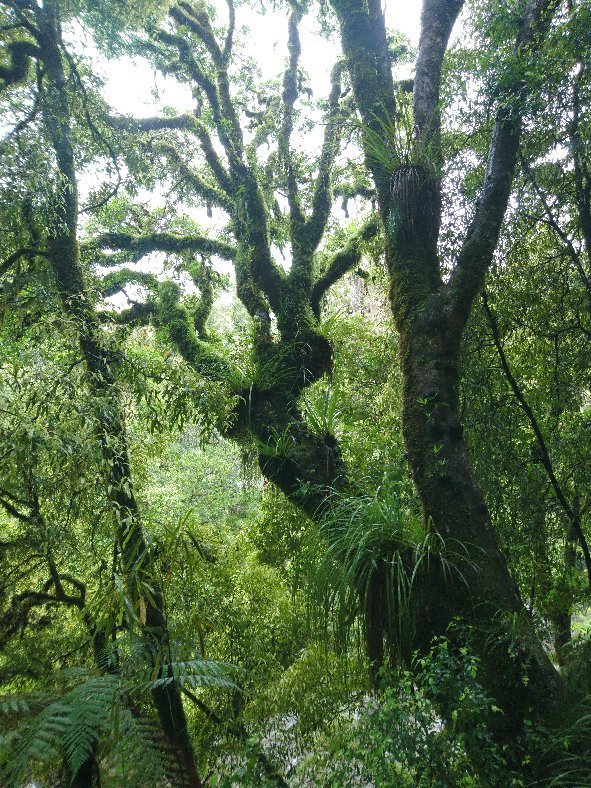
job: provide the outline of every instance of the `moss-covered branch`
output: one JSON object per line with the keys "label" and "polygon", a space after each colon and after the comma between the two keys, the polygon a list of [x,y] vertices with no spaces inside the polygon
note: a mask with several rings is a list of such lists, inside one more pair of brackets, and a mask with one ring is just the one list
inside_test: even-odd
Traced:
{"label": "moss-covered branch", "polygon": [[[130,133],[146,133],[173,130],[190,132],[196,135],[201,145],[206,161],[210,168],[218,185],[227,195],[232,193],[231,179],[221,160],[216,152],[209,133],[197,116],[189,114],[185,114],[172,117],[149,117],[140,119],[123,116],[111,117],[110,122],[114,128],[124,130]],[[167,146],[168,150],[173,150],[172,146]]]}
{"label": "moss-covered branch", "polygon": [[287,180],[287,193],[289,206],[292,237],[296,239],[301,238],[304,225],[304,217],[300,205],[297,184],[297,177],[291,149],[291,137],[294,125],[295,105],[299,92],[298,87],[298,66],[301,53],[301,46],[299,34],[299,24],[303,15],[299,8],[294,8],[290,13],[288,25],[288,44],[289,58],[287,67],[284,73],[282,99],[283,103],[282,124],[278,145],[286,172]]}
{"label": "moss-covered branch", "polygon": [[32,58],[38,57],[40,53],[39,47],[29,41],[23,40],[11,41],[2,49],[9,54],[7,65],[0,65],[0,89],[8,87],[19,83],[25,80],[27,76]]}
{"label": "moss-covered branch", "polygon": [[342,89],[341,77],[345,63],[339,62],[332,68],[331,79],[331,89],[329,97],[329,106],[322,149],[320,157],[315,185],[311,215],[305,224],[304,234],[310,249],[315,250],[319,243],[325,230],[332,206],[331,179],[335,159],[338,152],[340,136],[340,123],[339,100]]}
{"label": "moss-covered branch", "polygon": [[201,146],[205,159],[211,170],[219,186],[228,196],[232,197],[235,191],[233,182],[231,177],[215,149],[213,142],[209,133],[203,124],[199,124],[196,130],[196,134]]}
{"label": "moss-covered branch", "polygon": [[[130,253],[134,262],[149,254],[159,251],[174,254],[181,254],[187,252],[215,255],[227,260],[233,260],[237,252],[234,247],[222,241],[201,236],[184,236],[167,233],[154,233],[143,235],[134,235],[126,233],[105,233],[98,236],[82,245],[83,250],[88,251],[103,249],[120,250]],[[100,263],[108,265],[108,257]]]}
{"label": "moss-covered branch", "polygon": [[108,121],[114,128],[123,130],[134,133],[146,133],[167,130],[194,131],[199,121],[194,115],[187,114],[170,117],[158,117],[134,118],[126,116],[111,116]]}
{"label": "moss-covered branch", "polygon": [[209,266],[196,263],[188,267],[188,271],[194,284],[199,290],[199,298],[195,306],[191,311],[193,322],[193,326],[197,336],[204,340],[208,337],[205,325],[213,307],[215,295],[214,282],[216,274]]}
{"label": "moss-covered branch", "polygon": [[153,291],[157,291],[158,282],[155,276],[151,274],[139,271],[135,271],[130,269],[119,269],[104,276],[101,283],[104,297],[110,297],[123,290],[128,284],[142,285]]}
{"label": "moss-covered branch", "polygon": [[228,63],[231,53],[233,45],[233,40],[235,28],[235,8],[233,0],[227,0],[228,10],[228,25],[224,45],[224,59],[226,64]]}
{"label": "moss-covered branch", "polygon": [[151,321],[155,319],[157,312],[156,304],[152,301],[134,303],[130,307],[119,311],[111,310],[105,310],[98,312],[97,317],[100,322],[120,325],[137,326],[148,325]]}
{"label": "moss-covered branch", "polygon": [[216,74],[217,93],[220,101],[221,112],[236,159],[241,159],[243,152],[243,139],[242,130],[231,98],[227,67],[227,59],[216,38],[208,12],[202,7],[194,6],[182,0],[170,10],[171,17],[179,24],[186,25],[192,33],[198,36],[205,46],[212,59]]}
{"label": "moss-covered branch", "polygon": [[363,252],[363,243],[375,237],[379,230],[379,223],[377,217],[373,217],[356,233],[351,237],[346,245],[334,255],[328,264],[325,271],[315,283],[312,289],[311,300],[311,306],[316,317],[320,317],[320,308],[322,299],[330,287],[351,270],[360,262]]}
{"label": "moss-covered branch", "polygon": [[183,70],[205,94],[212,110],[216,123],[221,122],[221,108],[215,84],[197,62],[193,55],[189,42],[185,37],[164,31],[160,31],[156,38],[158,42],[174,48],[178,51],[179,61],[160,66],[161,70],[167,73],[176,73]]}
{"label": "moss-covered branch", "polygon": [[181,355],[195,370],[209,379],[226,382],[232,379],[232,371],[227,361],[196,336],[191,317],[187,309],[180,303],[181,289],[177,284],[171,281],[167,281],[160,284],[157,315],[160,324],[165,327],[171,340]]}

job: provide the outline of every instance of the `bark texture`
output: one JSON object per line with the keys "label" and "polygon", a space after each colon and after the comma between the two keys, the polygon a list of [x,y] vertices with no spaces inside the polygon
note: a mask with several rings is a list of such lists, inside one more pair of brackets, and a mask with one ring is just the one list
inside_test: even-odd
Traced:
{"label": "bark texture", "polygon": [[[45,129],[55,153],[58,174],[55,198],[55,212],[50,229],[47,254],[65,313],[76,331],[94,392],[104,403],[99,418],[99,438],[107,477],[106,484],[117,529],[116,540],[128,581],[128,592],[134,605],[139,605],[139,590],[143,579],[154,589],[143,598],[146,613],[143,631],[147,659],[153,667],[171,662],[170,645],[162,590],[158,583],[149,549],[144,537],[140,511],[134,494],[123,415],[111,366],[112,357],[101,335],[101,330],[88,295],[80,262],[77,238],[78,220],[78,204],[75,160],[70,128],[71,111],[63,62],[59,2],[55,0],[48,0],[35,8],[38,41],[45,75],[42,87],[42,109]],[[192,746],[179,688],[174,681],[152,689],[153,702],[163,730],[177,756],[183,781],[188,785],[201,786],[195,766]]]}
{"label": "bark texture", "polygon": [[[518,95],[500,102],[480,201],[448,280],[444,281],[438,251],[441,205],[440,89],[443,59],[451,31],[463,4],[461,0],[424,0],[414,93],[415,146],[410,159],[389,172],[367,146],[366,159],[377,187],[379,208],[387,240],[386,259],[390,273],[392,310],[400,336],[400,362],[403,379],[403,432],[411,473],[424,508],[425,526],[439,533],[448,551],[456,556],[455,567],[447,574],[434,564],[417,589],[417,625],[415,646],[427,648],[433,636],[444,633],[454,615],[470,624],[482,669],[482,681],[503,711],[502,719],[493,722],[501,739],[510,743],[522,729],[524,719],[531,715],[549,718],[559,706],[564,694],[561,680],[528,626],[524,607],[499,546],[483,496],[474,477],[462,431],[459,402],[459,353],[463,329],[492,259],[507,206],[518,152],[522,119],[522,103]],[[365,126],[384,131],[397,121],[389,68],[383,66],[386,38],[384,19],[378,3],[367,0],[331,0],[341,25],[341,34],[358,108]],[[532,57],[543,41],[555,3],[551,0],[532,0],[527,6],[516,35],[515,51],[521,57]]]}

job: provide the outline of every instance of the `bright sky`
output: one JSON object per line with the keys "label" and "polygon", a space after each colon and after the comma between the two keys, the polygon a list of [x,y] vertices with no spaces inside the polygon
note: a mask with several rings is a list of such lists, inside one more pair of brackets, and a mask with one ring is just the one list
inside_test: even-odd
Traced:
{"label": "bright sky", "polygon": [[[194,104],[189,89],[180,85],[173,79],[165,79],[140,62],[126,58],[107,70],[109,77],[104,90],[105,97],[116,111],[141,117],[155,114],[160,106],[173,106],[181,112],[192,111]],[[287,14],[285,10],[268,12],[261,16],[246,6],[238,6],[237,11],[237,28],[246,24],[252,31],[253,50],[245,53],[257,59],[265,80],[281,75],[287,53]],[[329,90],[329,77],[332,66],[340,52],[339,42],[326,40],[316,34],[314,14],[308,14],[301,28],[302,51],[301,64],[310,76],[315,97],[326,96]],[[418,0],[408,0],[404,4],[393,0],[386,0],[387,25],[408,36],[413,44],[418,44],[420,12],[422,3]],[[226,20],[226,4],[218,1],[220,6],[219,21]],[[157,103],[154,98],[155,87],[160,97]]]}
{"label": "bright sky", "polygon": [[[123,114],[145,117],[159,114],[164,106],[173,107],[180,113],[193,111],[194,103],[189,87],[181,85],[173,77],[165,78],[140,60],[124,58],[116,63],[106,65],[105,70],[108,80],[103,91],[104,96],[114,109]],[[256,59],[264,80],[281,77],[287,55],[287,10],[271,11],[261,15],[242,4],[236,10],[236,30],[245,25],[253,31],[247,38],[253,45],[245,50],[245,55]],[[309,76],[315,98],[326,97],[330,89],[330,73],[334,63],[341,53],[339,39],[329,40],[318,35],[314,15],[310,14],[304,18],[300,31],[302,53],[300,63]],[[408,0],[403,4],[394,0],[386,0],[387,24],[389,28],[398,30],[407,36],[413,45],[418,45],[421,0]],[[204,210],[188,212],[212,233],[226,222],[215,213],[213,219],[206,219]],[[160,266],[160,255],[155,255],[153,261],[143,260],[142,269],[157,273]],[[216,0],[219,7],[218,24],[225,24],[227,17],[227,7],[224,0]],[[216,267],[222,273],[231,274],[231,266],[217,260]],[[123,307],[125,299],[120,294],[110,301]],[[150,196],[157,201],[157,193]],[[356,209],[351,205],[352,216]],[[131,286],[130,292],[138,290]],[[284,265],[290,260],[283,260]]]}

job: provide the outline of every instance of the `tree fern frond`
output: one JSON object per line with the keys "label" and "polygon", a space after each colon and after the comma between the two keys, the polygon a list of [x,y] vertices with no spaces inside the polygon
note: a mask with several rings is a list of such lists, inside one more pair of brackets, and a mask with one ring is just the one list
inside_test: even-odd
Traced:
{"label": "tree fern frond", "polygon": [[68,708],[67,723],[62,742],[66,762],[71,773],[76,774],[82,765],[93,754],[100,739],[111,730],[113,719],[113,711],[117,701],[118,689],[117,679],[112,676],[102,676],[90,679],[73,689],[64,700]]}
{"label": "tree fern frond", "polygon": [[[119,676],[104,675],[90,677],[75,686],[60,699],[48,702],[41,710],[0,742],[0,785],[10,788],[20,785],[25,777],[29,777],[34,764],[41,764],[46,767],[64,763],[70,774],[75,775],[81,767],[100,747],[101,759],[127,788],[149,788],[161,784],[182,785],[182,778],[178,773],[173,755],[156,722],[142,717],[140,713],[130,707]],[[25,713],[26,702],[18,698],[3,701],[2,708],[15,709]]]}

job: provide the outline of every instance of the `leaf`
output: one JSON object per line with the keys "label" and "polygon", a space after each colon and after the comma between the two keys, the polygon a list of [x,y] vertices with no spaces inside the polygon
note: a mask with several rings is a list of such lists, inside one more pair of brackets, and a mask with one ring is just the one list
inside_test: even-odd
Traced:
{"label": "leaf", "polygon": [[146,604],[144,598],[140,596],[139,603],[139,617],[140,625],[145,627],[146,621]]}

